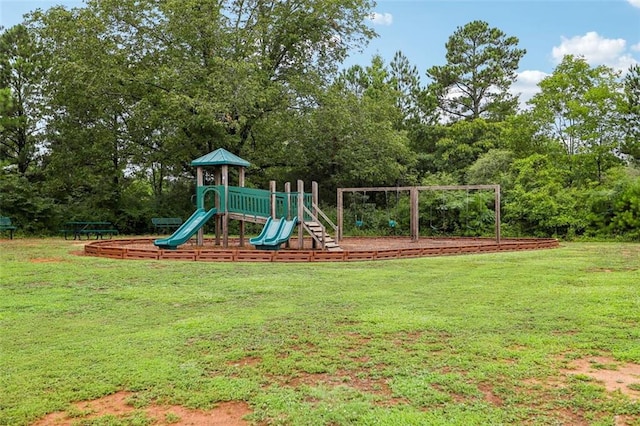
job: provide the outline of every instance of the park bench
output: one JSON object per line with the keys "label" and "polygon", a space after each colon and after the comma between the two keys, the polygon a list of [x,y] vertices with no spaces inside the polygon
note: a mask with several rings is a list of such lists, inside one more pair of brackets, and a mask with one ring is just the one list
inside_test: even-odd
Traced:
{"label": "park bench", "polygon": [[65,239],[69,239],[71,236],[75,240],[81,240],[83,235],[89,239],[93,235],[97,239],[101,239],[105,236],[111,237],[118,234],[118,230],[114,228],[110,222],[96,221],[71,221],[65,223],[65,229],[61,230]]}
{"label": "park bench", "polygon": [[155,217],[151,219],[154,228],[154,232],[158,233],[161,231],[165,231],[174,230],[180,227],[183,223],[181,218],[177,217]]}
{"label": "park bench", "polygon": [[16,226],[12,225],[11,219],[8,217],[0,217],[0,232],[9,231],[10,235],[10,239],[13,239],[13,235],[14,231],[18,228]]}

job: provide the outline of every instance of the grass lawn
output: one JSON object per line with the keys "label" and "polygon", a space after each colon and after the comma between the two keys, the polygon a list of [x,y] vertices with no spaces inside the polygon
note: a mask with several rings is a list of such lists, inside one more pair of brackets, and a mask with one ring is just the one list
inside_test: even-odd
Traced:
{"label": "grass lawn", "polygon": [[[243,401],[247,405],[246,424],[307,425],[428,425],[541,424],[640,425],[640,244],[613,243],[563,243],[561,249],[371,262],[307,264],[216,263],[167,261],[128,261],[78,256],[79,244],[59,239],[18,239],[0,241],[0,425],[30,425],[50,412],[63,411],[81,425],[135,425],[158,424],[144,409],[164,405],[210,410],[226,401]],[[93,416],[78,411],[76,402],[93,400],[125,390],[130,413]],[[627,372],[627,377],[614,380],[619,389],[608,388],[598,372]],[[164,416],[161,424],[180,424],[180,414]]]}

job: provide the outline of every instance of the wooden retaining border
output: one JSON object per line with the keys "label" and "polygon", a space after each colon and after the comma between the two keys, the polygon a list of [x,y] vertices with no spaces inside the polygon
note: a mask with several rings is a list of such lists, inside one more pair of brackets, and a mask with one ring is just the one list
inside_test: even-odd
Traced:
{"label": "wooden retaining border", "polygon": [[[331,252],[319,250],[298,250],[292,249],[272,251],[266,250],[254,250],[243,248],[217,248],[206,245],[200,248],[190,245],[183,249],[165,250],[153,246],[153,239],[144,238],[118,239],[93,241],[84,246],[84,255],[117,259],[144,260],[170,260],[224,262],[333,262],[366,261],[482,253],[488,253],[556,248],[560,245],[557,239],[549,238],[532,238],[504,239],[498,244],[493,239],[471,238],[447,238],[446,241],[455,241],[454,245],[378,249],[368,250],[346,250],[339,252]],[[434,244],[439,240],[434,238]]]}

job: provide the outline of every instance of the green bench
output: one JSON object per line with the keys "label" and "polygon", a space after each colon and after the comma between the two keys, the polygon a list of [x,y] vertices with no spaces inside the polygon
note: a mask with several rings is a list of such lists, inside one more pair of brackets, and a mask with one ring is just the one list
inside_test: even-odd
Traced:
{"label": "green bench", "polygon": [[65,229],[60,230],[63,234],[65,239],[73,238],[75,240],[80,240],[84,235],[88,240],[93,235],[97,239],[101,239],[106,236],[110,238],[115,235],[118,235],[118,230],[114,228],[110,222],[94,221],[71,221],[65,223]]}
{"label": "green bench", "polygon": [[172,231],[180,227],[183,222],[181,218],[177,217],[155,217],[151,219],[154,229],[154,233],[160,233],[160,231]]}
{"label": "green bench", "polygon": [[12,225],[11,219],[8,217],[0,217],[0,232],[9,231],[10,235],[10,239],[13,239],[13,235],[14,231],[18,228],[16,226]]}

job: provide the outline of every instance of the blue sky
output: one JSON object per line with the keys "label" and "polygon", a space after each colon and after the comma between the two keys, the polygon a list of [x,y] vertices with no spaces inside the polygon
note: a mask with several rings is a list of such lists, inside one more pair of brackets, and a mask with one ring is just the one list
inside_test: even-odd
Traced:
{"label": "blue sky", "polygon": [[514,89],[525,100],[537,91],[536,84],[545,76],[550,74],[565,54],[583,55],[591,65],[606,65],[619,70],[626,70],[631,64],[640,63],[640,0],[378,0],[371,22],[379,37],[371,42],[362,54],[353,55],[347,63],[367,64],[373,54],[379,54],[388,62],[397,50],[401,50],[412,64],[416,65],[423,81],[427,81],[425,72],[432,65],[445,65],[446,41],[457,29],[474,20],[483,20],[507,34],[519,38],[519,48],[527,49],[527,53],[520,62],[519,77]]}
{"label": "blue sky", "polygon": [[[369,64],[373,55],[379,53],[388,64],[396,51],[401,50],[417,68],[424,83],[426,69],[431,66],[445,64],[445,43],[455,30],[474,20],[483,20],[520,40],[519,47],[528,51],[520,63],[519,80],[513,89],[527,99],[536,91],[536,84],[546,75],[550,74],[565,54],[583,55],[591,65],[605,64],[616,69],[625,70],[632,64],[640,63],[640,0],[378,0],[370,23],[379,35],[362,53],[354,52],[345,64]],[[20,22],[22,14],[37,8],[46,9],[58,3],[68,7],[81,7],[84,3],[79,0],[0,0],[0,26],[9,27]]]}

